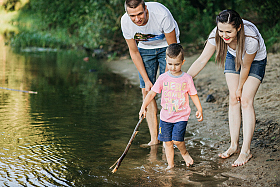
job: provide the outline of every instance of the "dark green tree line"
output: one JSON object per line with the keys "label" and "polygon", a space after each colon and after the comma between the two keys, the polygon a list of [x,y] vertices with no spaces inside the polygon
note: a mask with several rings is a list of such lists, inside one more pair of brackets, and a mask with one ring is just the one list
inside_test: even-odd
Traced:
{"label": "dark green tree line", "polygon": [[[52,33],[52,37],[57,38],[56,30],[63,31],[65,36],[64,45],[77,46],[94,49],[99,48],[104,48],[107,50],[120,50],[122,53],[126,48],[125,42],[122,36],[120,25],[120,19],[124,12],[124,0],[54,0],[30,0],[21,10],[22,15],[28,14],[31,19],[35,17],[40,23],[36,31],[49,36],[47,33]],[[239,12],[242,17],[255,23],[260,29],[266,40],[272,43],[279,42],[279,36],[280,28],[279,24],[280,16],[279,17],[280,4],[280,0],[157,0],[166,6],[171,12],[178,23],[181,33],[181,42],[198,44],[203,42],[215,25],[215,17],[220,11],[228,8],[232,8]],[[2,6],[7,10],[13,11],[16,3],[23,0],[5,0]],[[36,27],[31,27],[27,29],[23,27],[22,29],[27,33],[32,31]],[[21,16],[18,17],[20,22]]]}

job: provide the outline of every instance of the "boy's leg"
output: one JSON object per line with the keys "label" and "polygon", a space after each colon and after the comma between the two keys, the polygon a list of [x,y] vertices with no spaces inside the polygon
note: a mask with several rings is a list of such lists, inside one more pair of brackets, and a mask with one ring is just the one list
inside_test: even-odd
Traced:
{"label": "boy's leg", "polygon": [[166,156],[168,164],[167,170],[168,169],[170,169],[174,167],[174,148],[173,141],[168,141],[166,142],[165,143],[165,148]]}
{"label": "boy's leg", "polygon": [[174,125],[171,123],[160,120],[159,128],[159,132],[158,139],[161,141],[163,141],[164,149],[165,149],[165,153],[168,164],[167,170],[168,169],[170,169],[174,167],[174,150],[172,138],[172,132]]}
{"label": "boy's leg", "polygon": [[[146,118],[148,125],[151,138],[150,142],[147,144],[151,146],[152,145],[159,144],[158,135],[158,129],[157,112],[157,105],[155,99],[153,99],[149,105],[148,104]],[[142,91],[143,97],[143,101],[146,96],[148,92],[145,91],[145,88],[143,88]]]}
{"label": "boy's leg", "polygon": [[181,154],[183,158],[186,163],[186,166],[189,166],[193,164],[194,162],[192,158],[189,154],[187,150],[186,149],[185,142],[183,141],[173,141],[174,143],[180,151]]}
{"label": "boy's leg", "polygon": [[189,166],[193,164],[193,160],[186,149],[185,143],[184,140],[184,136],[186,131],[187,123],[189,122],[185,121],[180,121],[175,123],[174,124],[172,135],[172,137],[173,143],[177,146],[180,151],[181,154],[183,158],[186,163],[186,166]]}

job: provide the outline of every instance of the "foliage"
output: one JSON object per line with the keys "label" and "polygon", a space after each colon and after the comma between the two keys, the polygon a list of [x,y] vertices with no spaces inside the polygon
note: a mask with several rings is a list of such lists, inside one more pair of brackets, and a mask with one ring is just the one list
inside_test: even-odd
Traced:
{"label": "foliage", "polygon": [[16,47],[24,47],[22,48],[29,47],[37,47],[37,46],[49,48],[61,48],[66,47],[66,43],[62,38],[53,36],[49,33],[45,33],[28,31],[23,31],[18,34],[11,39],[12,46],[13,45]]}
{"label": "foliage", "polygon": [[29,0],[2,0],[2,7],[7,11],[16,11],[23,7],[27,2]]}
{"label": "foliage", "polygon": [[120,19],[124,11],[118,7],[123,7],[123,0],[96,0],[84,1],[62,0],[30,0],[29,8],[27,8],[42,18],[45,26],[45,30],[60,28],[66,28],[69,37],[78,37],[83,41],[79,44],[87,48],[98,48],[107,45],[107,46],[114,45],[117,40],[122,37],[120,30]]}
{"label": "foliage", "polygon": [[[20,12],[19,17],[13,21],[19,26],[22,33],[16,36],[16,38],[12,41],[18,45],[35,45],[57,47],[74,47],[81,46],[88,49],[96,49],[101,48],[107,51],[113,51],[114,55],[125,52],[127,48],[121,32],[120,23],[121,16],[124,14],[124,0],[82,0],[78,1],[68,0],[31,0],[27,3],[28,0],[4,0],[2,6],[7,10],[12,11],[16,4],[20,3],[23,7]],[[251,21],[257,25],[265,39],[268,46],[272,46],[274,42],[279,42],[279,25],[280,15],[279,13],[280,5],[279,1],[271,0],[156,0],[165,5],[171,12],[178,24],[181,32],[180,39],[181,43],[198,45],[203,43],[212,29],[215,27],[215,17],[220,11],[228,8],[232,8],[239,12],[242,17]]]}

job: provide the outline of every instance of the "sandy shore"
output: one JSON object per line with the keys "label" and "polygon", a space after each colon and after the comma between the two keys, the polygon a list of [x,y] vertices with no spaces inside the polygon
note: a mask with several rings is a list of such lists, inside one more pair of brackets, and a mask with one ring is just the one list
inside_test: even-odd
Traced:
{"label": "sandy shore", "polygon": [[[265,77],[255,97],[256,126],[251,146],[251,151],[253,155],[252,159],[246,164],[240,167],[232,167],[231,164],[238,158],[237,154],[225,160],[221,159],[222,167],[228,168],[228,172],[222,174],[230,179],[224,182],[224,186],[280,186],[280,180],[279,176],[280,172],[280,132],[279,134],[280,114],[280,54],[268,54],[268,62]],[[228,126],[228,90],[222,68],[218,67],[214,62],[209,62],[206,66],[197,76],[194,80],[204,111],[204,120],[201,124],[193,120],[192,123],[196,123],[187,129],[190,131],[196,132],[198,136],[209,138],[211,146],[217,148],[220,153],[229,148],[230,138]],[[119,74],[128,79],[129,82],[134,85],[139,85],[138,75],[137,70],[131,60],[126,58],[115,61],[106,62],[107,66],[115,73]],[[195,55],[190,57],[186,57],[186,62],[183,67],[183,71],[187,71],[189,67],[199,55]],[[206,102],[206,98],[210,93],[217,99],[213,102]],[[240,146],[242,143],[242,129],[241,127]]]}

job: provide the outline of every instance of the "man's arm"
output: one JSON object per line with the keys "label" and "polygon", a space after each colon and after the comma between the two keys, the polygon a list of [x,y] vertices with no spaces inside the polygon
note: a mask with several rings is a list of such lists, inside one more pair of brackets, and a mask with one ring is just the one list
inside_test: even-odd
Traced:
{"label": "man's arm", "polygon": [[175,28],[172,32],[168,33],[164,33],[166,38],[166,40],[168,44],[169,45],[173,43],[177,43],[176,35]]}
{"label": "man's arm", "polygon": [[[166,40],[168,44],[169,45],[173,43],[177,43],[176,35],[175,28],[172,32],[168,33],[164,33],[166,38]],[[167,67],[166,65],[165,72],[168,71]]]}
{"label": "man's arm", "polygon": [[134,39],[126,39],[126,42],[128,46],[131,58],[137,69],[141,75],[145,83],[145,87],[146,91],[149,91],[151,89],[152,85],[152,84],[149,79],[147,73],[142,59],[140,54],[136,43]]}

